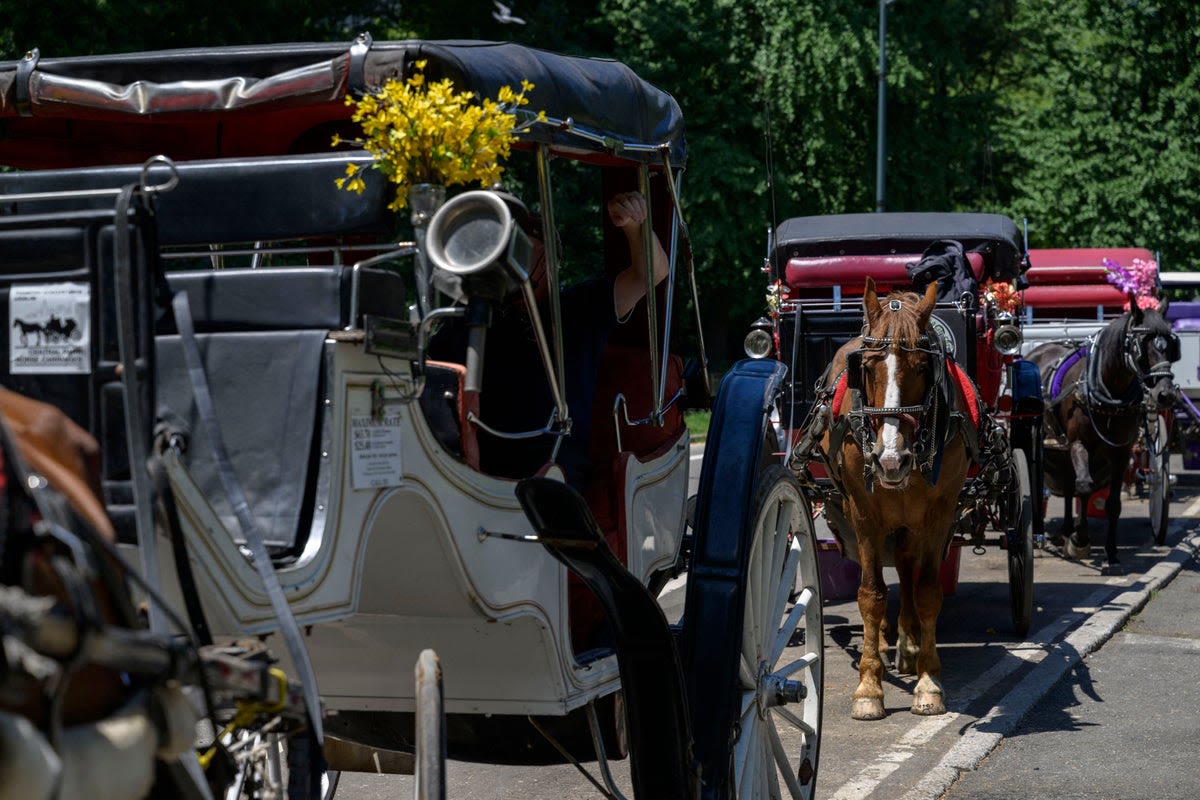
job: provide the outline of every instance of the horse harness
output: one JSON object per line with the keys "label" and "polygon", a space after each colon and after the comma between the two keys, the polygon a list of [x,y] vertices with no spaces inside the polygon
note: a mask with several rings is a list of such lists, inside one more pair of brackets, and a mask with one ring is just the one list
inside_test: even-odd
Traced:
{"label": "horse harness", "polygon": [[[1114,396],[1103,381],[1101,357],[1090,357],[1097,353],[1098,334],[1063,355],[1052,364],[1043,381],[1043,393],[1050,398],[1046,408],[1056,411],[1068,397],[1074,397],[1077,405],[1083,408],[1096,435],[1109,447],[1122,448],[1132,443],[1139,433],[1136,427],[1125,442],[1113,442],[1102,431],[1096,419],[1107,421],[1126,418],[1145,407],[1148,389],[1155,381],[1172,376],[1171,363],[1179,358],[1180,343],[1173,333],[1159,350],[1163,352],[1165,360],[1153,362],[1145,372],[1140,367],[1137,356],[1140,340],[1153,330],[1132,325],[1132,318],[1126,318],[1122,335],[1122,354],[1126,368],[1137,377],[1120,397]],[[1056,412],[1048,415],[1053,436],[1061,443],[1066,441],[1066,432]],[[1067,374],[1081,359],[1084,363],[1081,378],[1064,388]]]}
{"label": "horse harness", "polygon": [[[847,434],[851,435],[865,455],[874,449],[876,434],[874,422],[879,417],[898,417],[908,422],[915,432],[911,448],[921,473],[930,485],[936,485],[946,446],[957,436],[962,435],[972,460],[979,461],[979,399],[974,385],[945,351],[941,337],[921,335],[909,347],[890,337],[871,337],[863,325],[862,347],[848,354],[846,366],[833,381],[829,381],[829,370],[817,384],[818,403],[813,410],[823,409],[833,417],[829,425],[831,453],[836,452]],[[894,345],[905,350],[926,352],[932,375],[922,403],[902,406],[864,406],[862,372],[862,358],[867,351],[884,351]],[[864,482],[868,491],[873,491],[874,469],[870,459],[864,459]],[[955,408],[955,396],[959,391],[967,401],[972,419],[968,422],[967,415]],[[846,392],[850,397],[851,409],[844,415],[839,413]],[[893,300],[888,310],[899,311],[899,303]]]}

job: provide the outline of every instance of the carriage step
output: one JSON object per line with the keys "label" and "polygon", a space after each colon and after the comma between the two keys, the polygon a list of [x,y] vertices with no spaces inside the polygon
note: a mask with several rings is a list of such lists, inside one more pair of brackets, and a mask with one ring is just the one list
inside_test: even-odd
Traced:
{"label": "carriage step", "polygon": [[569,485],[547,478],[528,478],[517,483],[516,496],[545,548],[585,583],[596,596],[610,622],[627,709],[631,767],[636,797],[687,798],[697,782],[691,758],[692,740],[679,658],[674,636],[653,595],[616,559],[581,495]]}

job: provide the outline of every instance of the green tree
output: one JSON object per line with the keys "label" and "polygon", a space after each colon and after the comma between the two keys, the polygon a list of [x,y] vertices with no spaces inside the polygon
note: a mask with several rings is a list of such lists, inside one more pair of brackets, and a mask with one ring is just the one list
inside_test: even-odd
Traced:
{"label": "green tree", "polygon": [[362,29],[402,29],[400,0],[366,0],[352,4],[333,4],[311,0],[259,0],[251,5],[233,0],[159,0],[149,3],[138,0],[40,0],[36,2],[8,1],[0,15],[0,57],[13,59],[36,46],[45,58],[192,47],[298,41],[349,39]]}
{"label": "green tree", "polygon": [[[690,159],[684,195],[692,226],[715,360],[726,361],[740,356],[740,338],[762,309],[766,281],[760,270],[766,250],[766,227],[788,216],[863,211],[874,209],[878,43],[878,3],[856,0],[668,0],[652,4],[636,0],[610,0],[603,7],[612,29],[619,31],[613,53],[676,95],[687,119]],[[1015,3],[950,0],[941,4],[903,3],[892,7],[889,29],[888,160],[888,209],[893,210],[998,210],[999,191],[988,168],[999,71],[1012,47],[1006,20]]]}
{"label": "green tree", "polygon": [[1144,246],[1161,251],[1164,269],[1190,269],[1200,257],[1200,233],[1194,221],[1200,208],[1200,66],[1200,9],[1193,4],[1144,2],[1111,3],[1090,0],[1022,0],[1013,24],[1020,46],[1008,66],[1001,104],[997,153],[998,184],[1007,189],[1006,205],[1013,217],[1029,219],[1033,247]]}

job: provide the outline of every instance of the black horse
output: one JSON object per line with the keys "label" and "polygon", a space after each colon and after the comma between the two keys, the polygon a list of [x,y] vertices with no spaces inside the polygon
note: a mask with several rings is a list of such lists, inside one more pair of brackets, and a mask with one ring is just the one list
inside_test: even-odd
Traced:
{"label": "black horse", "polygon": [[[1116,545],[1116,531],[1121,509],[1121,487],[1135,442],[1148,416],[1174,404],[1178,391],[1170,366],[1181,357],[1179,341],[1161,310],[1139,309],[1131,297],[1131,310],[1110,322],[1090,341],[1084,344],[1045,343],[1032,350],[1026,358],[1038,364],[1047,401],[1045,412],[1046,444],[1044,462],[1045,486],[1064,499],[1063,531],[1067,556],[1082,558],[1089,553],[1086,504],[1098,487],[1108,486],[1105,510],[1108,524],[1105,574],[1121,574]],[[1084,511],[1074,520],[1074,497],[1083,499]]]}

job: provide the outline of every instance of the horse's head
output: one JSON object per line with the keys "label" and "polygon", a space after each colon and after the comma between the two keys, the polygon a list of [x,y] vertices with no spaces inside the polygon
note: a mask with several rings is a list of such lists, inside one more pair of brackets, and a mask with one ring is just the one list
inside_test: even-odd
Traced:
{"label": "horse's head", "polygon": [[872,445],[862,449],[869,471],[876,475],[884,488],[899,489],[906,487],[914,465],[929,445],[929,436],[922,436],[926,413],[930,408],[942,356],[940,343],[929,327],[936,299],[937,283],[931,283],[923,298],[912,292],[892,292],[882,301],[877,297],[873,280],[868,276],[863,299],[864,313],[862,347],[848,358],[847,373],[850,384],[861,392],[866,435],[859,443]]}
{"label": "horse's head", "polygon": [[1163,300],[1164,306],[1159,309],[1139,309],[1134,302],[1131,307],[1127,341],[1129,355],[1148,395],[1148,401],[1158,409],[1170,408],[1177,399],[1178,391],[1170,365],[1180,358],[1180,342],[1169,322],[1164,318],[1165,304]]}

